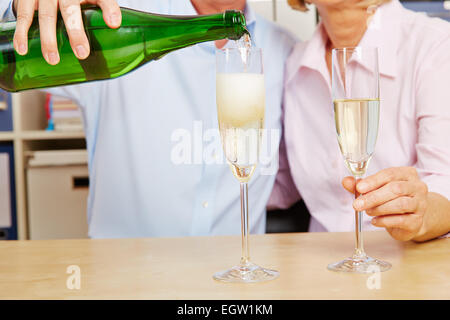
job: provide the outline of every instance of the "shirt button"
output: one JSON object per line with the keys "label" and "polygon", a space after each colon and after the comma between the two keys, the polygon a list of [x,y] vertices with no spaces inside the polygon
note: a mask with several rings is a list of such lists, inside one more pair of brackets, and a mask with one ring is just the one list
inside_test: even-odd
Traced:
{"label": "shirt button", "polygon": [[204,201],[202,204],[203,207],[206,208],[207,208],[209,204],[208,203],[207,201]]}

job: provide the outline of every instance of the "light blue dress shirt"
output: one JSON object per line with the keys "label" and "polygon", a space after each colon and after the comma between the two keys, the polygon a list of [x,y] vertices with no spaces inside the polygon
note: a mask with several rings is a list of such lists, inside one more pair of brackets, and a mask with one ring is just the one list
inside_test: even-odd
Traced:
{"label": "light blue dress shirt", "polygon": [[6,21],[13,21],[16,19],[15,18],[12,7],[13,3],[13,1],[9,1],[5,0],[7,1],[1,1],[0,6],[0,15],[1,21],[5,22]]}
{"label": "light blue dress shirt", "polygon": [[[82,107],[89,158],[90,190],[87,209],[88,213],[89,235],[94,238],[127,237],[159,237],[239,234],[241,229],[239,184],[233,175],[223,156],[218,128],[215,94],[215,47],[213,41],[173,52],[161,59],[150,63],[127,75],[117,79],[52,89],[52,93],[66,96],[75,100]],[[263,49],[266,87],[266,125],[271,141],[269,150],[264,150],[267,166],[261,166],[256,170],[249,187],[249,211],[251,233],[261,233],[265,231],[266,212],[265,208],[273,186],[278,163],[276,156],[269,165],[267,160],[278,148],[281,129],[281,111],[284,64],[295,42],[293,36],[247,8],[246,12],[249,28],[256,46]],[[117,2],[122,6],[155,13],[180,15],[195,15],[196,11],[189,0],[126,0]],[[7,11],[0,17],[12,16]]]}

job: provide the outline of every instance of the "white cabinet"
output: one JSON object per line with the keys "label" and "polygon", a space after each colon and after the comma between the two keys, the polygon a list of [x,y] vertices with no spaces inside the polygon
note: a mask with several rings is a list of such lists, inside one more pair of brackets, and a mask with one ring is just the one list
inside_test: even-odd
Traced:
{"label": "white cabinet", "polygon": [[295,34],[300,39],[304,41],[309,40],[314,32],[316,25],[316,8],[313,6],[309,6],[309,11],[305,12],[301,12],[293,9],[287,4],[287,0],[276,0],[276,22]]}
{"label": "white cabinet", "polygon": [[248,4],[260,15],[269,20],[274,21],[275,16],[274,15],[274,4],[273,0],[247,0]]}
{"label": "white cabinet", "polygon": [[33,240],[87,238],[88,234],[88,229],[86,212],[88,193],[88,181],[87,154],[86,150],[54,150],[50,151],[28,151],[27,181],[29,238]]}
{"label": "white cabinet", "polygon": [[[12,146],[14,153],[14,166],[16,205],[17,234],[19,240],[25,240],[30,238],[30,233],[40,238],[51,238],[47,234],[35,232],[35,223],[41,223],[45,228],[49,228],[56,220],[46,220],[38,215],[34,215],[35,219],[31,223],[28,214],[29,209],[36,213],[35,208],[46,214],[51,213],[46,206],[52,203],[44,201],[49,198],[34,197],[33,202],[38,201],[37,207],[28,201],[30,194],[36,195],[35,191],[42,192],[48,197],[59,191],[56,184],[49,184],[49,188],[57,188],[46,191],[42,185],[36,184],[36,180],[27,183],[27,176],[33,175],[32,180],[36,177],[33,172],[29,172],[25,157],[32,152],[66,149],[85,149],[86,145],[83,132],[67,132],[45,131],[47,124],[45,106],[45,94],[38,91],[26,91],[13,94],[12,110],[13,130],[6,132],[0,132],[0,150],[3,142]],[[75,190],[70,189],[72,194],[76,194],[76,200],[77,206],[69,208],[69,206],[55,212],[68,214],[69,210],[74,210],[74,218],[59,216],[56,219],[65,219],[65,223],[72,223],[76,227],[75,220],[80,227],[76,232],[65,235],[72,237],[85,237],[87,233],[86,211],[87,187],[77,185]],[[78,173],[74,182],[78,182],[87,177],[87,168],[85,163],[83,171]],[[51,183],[53,178],[49,176],[44,176],[44,182]],[[2,171],[0,167],[0,184],[4,181]],[[0,202],[4,202],[0,195]],[[32,227],[34,232],[29,232]],[[2,187],[0,187],[0,193],[2,193]],[[59,231],[64,230],[60,227]]]}
{"label": "white cabinet", "polygon": [[[11,193],[10,178],[10,163],[9,154],[7,153],[0,152],[0,228],[10,228],[12,223]],[[0,239],[4,238],[0,234]]]}
{"label": "white cabinet", "polygon": [[293,33],[301,40],[308,40],[312,35],[316,26],[316,10],[314,6],[310,6],[310,10],[306,12],[302,12],[291,9],[287,3],[287,0],[249,0],[248,3],[257,13],[266,18],[279,24]]}

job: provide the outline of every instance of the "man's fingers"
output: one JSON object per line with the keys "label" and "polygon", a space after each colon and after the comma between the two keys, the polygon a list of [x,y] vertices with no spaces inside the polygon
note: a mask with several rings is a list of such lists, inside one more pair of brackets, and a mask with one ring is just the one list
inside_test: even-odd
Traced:
{"label": "man's fingers", "polygon": [[72,49],[79,60],[80,59],[84,59],[88,57],[90,52],[90,48],[88,40],[84,30],[82,18],[81,13],[80,0],[60,0],[59,3],[61,13],[65,23],[66,28],[69,38]]}
{"label": "man's fingers", "polygon": [[385,169],[360,181],[357,185],[357,190],[361,193],[366,193],[379,188],[388,183],[392,181],[407,181],[418,177],[416,169],[412,167],[393,167],[391,168]]}
{"label": "man's fingers", "polygon": [[17,11],[17,17],[16,28],[14,38],[14,47],[18,54],[23,55],[27,54],[28,50],[28,32],[33,20],[36,4],[36,0],[22,0],[18,2]]}
{"label": "man's fingers", "polygon": [[[25,55],[28,51],[28,32],[33,20],[35,10],[39,8],[39,19],[42,53],[47,62],[51,64],[57,64],[60,59],[57,46],[56,33],[56,25],[58,0],[21,0],[13,2],[17,12],[17,18],[16,29],[14,37],[14,49],[21,55]],[[119,6],[115,0],[59,0],[59,7],[65,23],[71,46],[76,56],[80,59],[84,59],[88,57],[90,53],[90,48],[88,40],[84,30],[81,12],[80,3],[89,3],[98,5],[102,9],[105,22],[109,27],[114,28],[120,27],[122,19],[121,11]]]}
{"label": "man's fingers", "polygon": [[47,0],[45,1],[39,1],[39,20],[41,43],[41,47],[42,53],[47,62],[52,65],[55,65],[59,63],[60,59],[58,51],[56,35],[57,7],[57,0]]}
{"label": "man's fingers", "polygon": [[98,5],[102,10],[105,23],[111,28],[116,28],[120,27],[122,21],[122,17],[120,8],[116,1],[114,0],[87,0],[86,3],[89,3]]}
{"label": "man's fingers", "polygon": [[[361,211],[371,209],[380,206],[397,198],[413,195],[415,192],[415,184],[411,182],[407,181],[395,181],[387,184],[376,190],[370,192],[359,197],[354,201],[353,205],[356,210]],[[403,205],[406,200],[402,199],[397,202]]]}

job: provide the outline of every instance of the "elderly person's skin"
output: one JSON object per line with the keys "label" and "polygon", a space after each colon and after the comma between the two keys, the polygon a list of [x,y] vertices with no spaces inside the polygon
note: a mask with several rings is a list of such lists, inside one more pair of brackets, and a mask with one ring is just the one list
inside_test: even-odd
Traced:
{"label": "elderly person's skin", "polygon": [[88,40],[83,28],[80,5],[88,3],[99,5],[102,9],[105,22],[110,28],[118,28],[121,23],[121,13],[118,4],[113,0],[88,0],[84,1],[76,0],[14,0],[14,8],[17,18],[16,29],[14,37],[14,47],[18,54],[25,55],[28,51],[28,31],[32,23],[35,10],[38,10],[42,53],[47,62],[52,65],[58,64],[60,60],[57,46],[56,31],[57,11],[60,10],[65,23],[71,46],[78,59],[86,59],[90,53],[90,48]]}
{"label": "elderly person's skin", "polygon": [[[122,19],[120,8],[115,0],[14,0],[14,8],[17,18],[16,30],[14,38],[14,46],[16,51],[21,55],[25,55],[28,51],[28,31],[31,25],[35,11],[38,10],[42,53],[44,58],[49,64],[54,65],[58,64],[60,60],[57,46],[56,31],[56,24],[58,7],[64,20],[72,48],[78,59],[86,59],[90,53],[90,48],[88,40],[83,28],[80,5],[85,4],[92,4],[97,5],[102,9],[105,22],[110,28],[119,28]],[[231,9],[244,11],[246,0],[190,0],[199,14],[211,14]],[[216,46],[220,48],[224,46],[227,40],[216,41]]]}
{"label": "elderly person's skin", "polygon": [[[385,228],[393,238],[404,241],[411,240],[420,242],[435,238],[450,231],[450,201],[439,193],[428,192],[426,184],[420,180],[417,171],[414,167],[397,167],[382,170],[375,174],[359,181],[356,187],[358,192],[362,194],[353,204],[354,210],[365,211],[372,219],[372,225]],[[331,53],[333,48],[352,47],[357,46],[366,31],[369,19],[374,12],[361,5],[361,0],[311,0],[319,12],[329,39],[326,48],[326,60],[328,68],[331,75]],[[342,182],[344,188],[353,193],[355,189],[355,179],[351,177],[345,177]],[[298,0],[289,0],[290,4],[295,4]]]}

